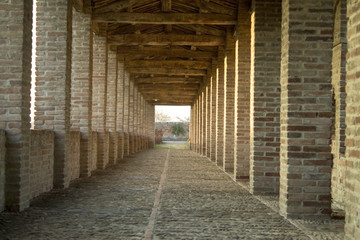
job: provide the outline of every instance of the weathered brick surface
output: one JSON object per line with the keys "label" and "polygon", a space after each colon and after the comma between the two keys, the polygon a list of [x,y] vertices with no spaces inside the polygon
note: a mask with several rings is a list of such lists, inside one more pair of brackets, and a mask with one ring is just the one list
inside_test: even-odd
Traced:
{"label": "weathered brick surface", "polygon": [[[104,132],[106,133],[98,133],[98,137],[97,139],[98,143],[97,165],[97,169],[104,169],[108,166],[109,162],[110,142],[110,133],[108,132]],[[100,148],[101,146],[101,150],[100,152]]]}
{"label": "weathered brick surface", "polygon": [[224,130],[223,132],[224,124],[224,59],[224,49],[221,47],[219,47],[218,52],[217,70],[216,76],[217,74],[217,84],[216,89],[217,87],[216,96],[216,147],[215,145],[216,153],[216,162],[218,166],[223,167],[223,149],[224,145],[223,142],[223,138]]}
{"label": "weathered brick surface", "polygon": [[139,122],[138,107],[139,98],[136,84],[134,82],[133,101],[133,151],[134,153],[138,151],[137,149],[138,145],[138,132],[139,128],[138,123]]}
{"label": "weathered brick surface", "polygon": [[155,106],[150,104],[149,103],[147,109],[148,109],[147,113],[148,119],[147,125],[148,123],[148,131],[147,135],[148,139],[148,148],[154,148],[155,144],[155,110]]}
{"label": "weathered brick surface", "polygon": [[211,161],[215,162],[216,158],[216,114],[217,113],[216,108],[216,101],[217,93],[216,89],[217,77],[216,63],[217,65],[216,59],[212,58],[212,69],[210,83],[210,145],[208,150],[210,153],[209,159],[210,157]]}
{"label": "weathered brick surface", "polygon": [[91,151],[91,132],[92,110],[92,74],[93,34],[91,30],[91,16],[77,11],[73,8],[72,39],[72,70],[71,93],[71,129],[81,131],[81,153],[80,172],[81,176],[89,176],[91,171],[90,167]]}
{"label": "weathered brick surface", "polygon": [[223,105],[224,113],[223,140],[223,169],[230,174],[234,179],[236,178],[234,156],[235,156],[234,152],[235,146],[234,139],[235,141],[235,100],[235,85],[238,80],[235,63],[237,59],[235,55],[235,40],[230,29],[228,29],[226,36],[226,44],[224,58],[224,107]]}
{"label": "weathered brick surface", "polygon": [[360,70],[359,63],[360,59],[359,48],[359,42],[360,34],[359,30],[360,26],[360,20],[359,16],[360,2],[353,0],[347,0],[347,13],[348,21],[347,28],[348,51],[347,56],[346,73],[347,71],[346,80],[347,103],[346,110],[346,149],[345,153],[346,161],[346,187],[345,210],[346,212],[345,239],[360,239],[360,193],[359,189],[360,183],[359,175],[360,167],[360,133],[359,135],[360,111],[359,105],[360,99]]}
{"label": "weathered brick surface", "polygon": [[78,131],[71,131],[70,133],[71,139],[70,144],[71,142],[70,149],[70,181],[74,180],[80,177],[80,170],[81,146],[81,133]]}
{"label": "weathered brick surface", "polygon": [[125,74],[124,63],[124,59],[120,57],[118,57],[117,64],[117,72],[118,70],[117,77],[117,108],[117,123],[116,121],[117,129],[118,134],[119,132],[118,147],[118,157],[119,159],[123,159],[124,155],[124,139],[123,141],[124,133],[124,96],[125,96],[124,92]]}
{"label": "weathered brick surface", "polygon": [[251,35],[251,21],[250,14],[248,10],[249,2],[246,1],[239,5],[238,14],[237,43],[237,63],[238,81],[235,82],[235,136],[235,141],[234,158],[236,162],[236,179],[249,179],[250,153],[250,59],[251,51],[250,47]]}
{"label": "weathered brick surface", "polygon": [[331,81],[331,68],[333,13],[333,0],[313,1],[309,0],[303,1],[293,1],[283,0],[282,31],[281,85],[281,130],[280,175],[280,192],[279,203],[282,214],[289,217],[303,217],[318,216],[329,214],[331,201],[330,190],[331,160],[332,160],[330,143],[332,106]]}
{"label": "weathered brick surface", "polygon": [[210,107],[211,103],[210,98],[211,98],[210,87],[210,79],[208,76],[207,81],[206,91],[205,108],[206,109],[205,116],[205,151],[204,155],[208,157],[210,157],[210,130],[211,132],[210,125],[210,120],[211,122],[210,113]]}
{"label": "weathered brick surface", "polygon": [[106,127],[106,110],[107,82],[107,49],[106,38],[102,36],[94,34],[93,39],[93,84],[92,119],[92,130],[98,132],[97,152],[98,154],[97,165],[101,170],[105,167],[107,159],[106,149],[107,149],[105,137]]}
{"label": "weathered brick surface", "polygon": [[132,79],[130,77],[129,84],[129,96],[128,94],[129,102],[129,114],[128,112],[129,120],[129,154],[134,153],[134,83]]}
{"label": "weathered brick surface", "polygon": [[37,53],[36,62],[36,98],[35,107],[36,111],[35,118],[35,129],[47,129],[55,131],[54,172],[54,183],[55,187],[68,187],[70,180],[70,120],[71,80],[72,24],[72,4],[67,0],[55,0],[53,1],[37,0],[37,40],[36,49]]}
{"label": "weathered brick surface", "polygon": [[207,99],[206,92],[206,85],[204,84],[202,92],[201,105],[201,153],[204,157],[206,153],[206,97]]}
{"label": "weathered brick surface", "polygon": [[42,193],[50,191],[53,187],[54,177],[54,132],[49,130],[31,130],[30,143],[30,163],[29,168],[30,190],[29,199],[31,199],[38,196]]}
{"label": "weathered brick surface", "polygon": [[116,162],[118,150],[117,143],[118,143],[117,138],[115,135],[117,124],[117,85],[118,87],[117,80],[118,82],[117,73],[117,56],[116,52],[109,49],[110,48],[108,45],[108,52],[107,57],[108,61],[107,68],[107,91],[106,96],[107,100],[106,107],[106,130],[110,133],[109,148],[109,164],[113,164]]}
{"label": "weathered brick surface", "polygon": [[0,212],[2,212],[5,208],[5,162],[6,150],[5,145],[6,147],[6,141],[5,132],[4,130],[0,130]]}
{"label": "weathered brick surface", "polygon": [[250,172],[250,187],[252,192],[256,194],[262,193],[267,194],[275,193],[279,192],[279,157],[280,135],[280,69],[281,47],[281,0],[271,1],[257,0],[252,2],[253,6],[252,31],[252,51],[251,62],[252,66],[251,81],[251,118],[250,161],[251,161]]}
{"label": "weathered brick surface", "polygon": [[333,162],[332,173],[332,190],[331,194],[332,198],[332,210],[344,210],[345,184],[345,169],[346,169],[344,156],[345,150],[345,135],[346,95],[345,89],[346,81],[345,83],[346,72],[345,68],[346,62],[347,43],[346,36],[346,1],[336,1],[334,7],[334,35],[333,46],[332,69],[332,79],[333,101],[334,121],[332,129],[332,139],[331,143],[332,147]]}
{"label": "weathered brick surface", "polygon": [[32,1],[2,1],[0,9],[0,40],[1,44],[0,55],[0,128],[6,131],[7,141],[6,174],[11,174],[11,178],[8,178],[6,182],[6,205],[13,210],[22,210],[28,206],[29,184],[28,166],[29,162],[30,120],[29,116],[30,112],[31,52],[32,41],[31,37],[32,23],[31,19],[32,15]]}

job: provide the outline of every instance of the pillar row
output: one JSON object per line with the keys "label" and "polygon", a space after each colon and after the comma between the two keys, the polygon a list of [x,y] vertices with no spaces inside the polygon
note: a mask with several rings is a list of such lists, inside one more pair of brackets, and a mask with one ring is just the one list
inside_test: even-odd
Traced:
{"label": "pillar row", "polygon": [[216,153],[216,161],[217,165],[223,168],[223,152],[224,142],[223,144],[224,139],[223,137],[224,133],[223,129],[224,125],[224,51],[223,47],[219,47],[218,51],[217,68],[217,79],[216,90],[217,88],[216,97],[216,147],[215,145]]}
{"label": "pillar row", "polygon": [[210,82],[210,102],[211,100],[210,107],[210,144],[209,148],[210,156],[211,161],[215,162],[216,160],[216,121],[217,113],[216,108],[217,90],[216,85],[217,87],[217,61],[214,57],[212,60],[212,66]]}
{"label": "pillar row", "polygon": [[116,130],[118,134],[118,157],[119,159],[123,159],[124,155],[124,85],[125,77],[124,60],[122,57],[118,56],[117,61],[117,72],[118,70],[117,77],[117,111]]}
{"label": "pillar row", "polygon": [[130,110],[129,106],[129,102],[130,82],[130,77],[129,79],[130,74],[126,70],[125,68],[124,81],[124,94],[123,92],[124,98],[124,155],[127,156],[130,154],[129,145],[129,110]]}

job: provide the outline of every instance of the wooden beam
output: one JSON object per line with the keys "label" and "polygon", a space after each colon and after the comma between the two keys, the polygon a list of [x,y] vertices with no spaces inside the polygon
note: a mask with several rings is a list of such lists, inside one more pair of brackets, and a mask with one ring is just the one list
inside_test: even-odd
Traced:
{"label": "wooden beam", "polygon": [[130,67],[126,69],[131,73],[146,74],[161,74],[179,76],[206,76],[207,74],[207,70],[196,70],[192,69],[166,68],[161,68],[141,67]]}
{"label": "wooden beam", "polygon": [[211,35],[224,37],[226,35],[225,32],[225,31],[209,26],[205,25],[186,25],[185,28],[191,29],[191,30],[202,34],[206,34]]}
{"label": "wooden beam", "polygon": [[141,84],[146,83],[151,83],[155,84],[160,83],[158,84],[165,83],[190,84],[199,84],[201,80],[201,78],[196,78],[192,77],[187,78],[183,77],[149,77],[143,78],[145,77],[141,77],[137,78],[133,78],[136,82],[137,83]]}
{"label": "wooden beam", "polygon": [[77,11],[82,12],[83,10],[83,6],[84,8],[83,4],[83,0],[72,0],[72,4],[73,6]]}
{"label": "wooden beam", "polygon": [[97,14],[111,12],[118,12],[122,10],[126,9],[134,5],[143,1],[145,0],[119,0],[115,2],[114,2],[98,8],[94,9],[93,13]]}
{"label": "wooden beam", "polygon": [[126,62],[126,66],[131,67],[145,67],[174,68],[196,69],[208,69],[212,66],[210,62],[202,61],[181,60],[131,60],[133,61],[128,61]]}
{"label": "wooden beam", "polygon": [[217,14],[183,13],[134,13],[122,12],[120,13],[96,14],[95,12],[93,15],[93,21],[98,22],[117,23],[140,24],[197,24],[223,25],[236,25],[236,17],[222,14]]}
{"label": "wooden beam", "polygon": [[191,58],[212,58],[217,57],[217,52],[216,52],[194,51],[185,49],[163,48],[157,47],[145,47],[141,49],[137,48],[121,47],[120,45],[117,49],[118,54],[125,55],[129,55],[134,57],[138,56],[163,57],[170,57]]}
{"label": "wooden beam", "polygon": [[123,35],[114,35],[108,36],[108,44],[113,45],[126,45],[130,46],[145,45],[159,46],[176,45],[184,45],[205,46],[219,46],[224,45],[224,37],[209,36],[201,35],[200,36],[194,35],[187,35],[165,34],[125,34]]}

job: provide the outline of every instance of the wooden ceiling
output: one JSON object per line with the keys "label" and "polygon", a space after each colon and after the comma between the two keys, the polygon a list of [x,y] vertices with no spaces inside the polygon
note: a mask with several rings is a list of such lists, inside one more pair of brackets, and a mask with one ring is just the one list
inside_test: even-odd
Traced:
{"label": "wooden ceiling", "polygon": [[74,4],[80,9],[92,14],[93,26],[95,33],[105,35],[113,50],[117,51],[120,57],[124,58],[126,67],[139,90],[148,102],[158,105],[191,105],[198,93],[201,85],[207,80],[211,71],[212,59],[217,58],[218,47],[224,45],[227,30],[233,31],[238,19],[237,10],[239,0],[74,0]]}

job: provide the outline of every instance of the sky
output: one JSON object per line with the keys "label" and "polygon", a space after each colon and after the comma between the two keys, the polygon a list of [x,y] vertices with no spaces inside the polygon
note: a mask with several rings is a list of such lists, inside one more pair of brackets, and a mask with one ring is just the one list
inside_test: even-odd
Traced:
{"label": "sky", "polygon": [[163,106],[157,105],[159,106],[155,106],[155,111],[160,111],[166,114],[172,118],[171,121],[178,121],[177,117],[181,118],[182,119],[190,118],[190,106]]}

